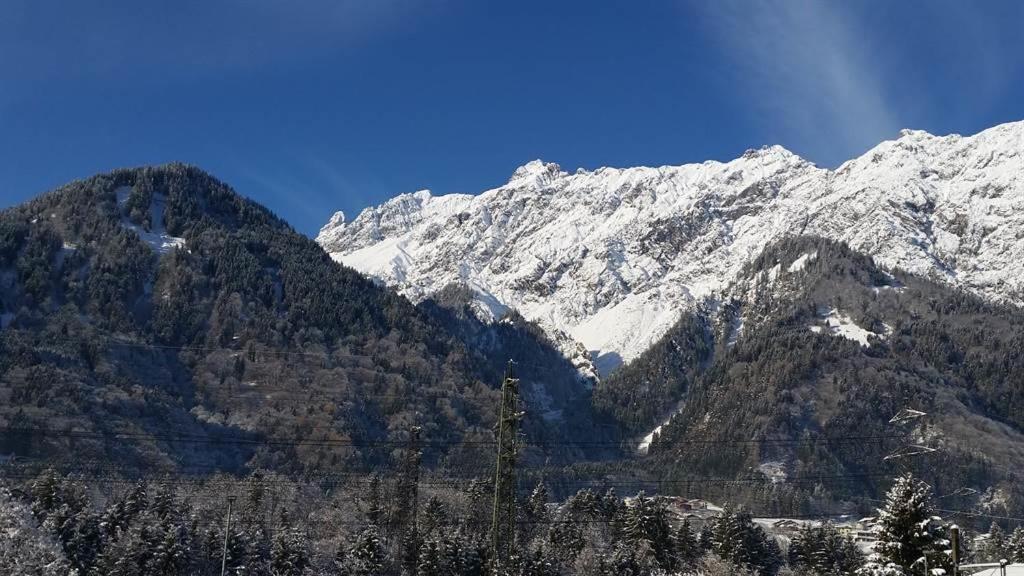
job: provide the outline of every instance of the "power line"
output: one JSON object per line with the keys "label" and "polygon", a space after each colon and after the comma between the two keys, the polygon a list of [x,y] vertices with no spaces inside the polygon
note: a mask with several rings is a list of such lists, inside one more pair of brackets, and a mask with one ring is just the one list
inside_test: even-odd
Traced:
{"label": "power line", "polygon": [[[5,434],[83,439],[124,439],[159,440],[172,442],[252,445],[384,447],[406,447],[409,440],[391,440],[311,439],[307,437],[281,437],[249,438],[176,433],[161,434],[152,432],[63,430],[51,428],[27,427],[2,427],[0,432]],[[793,439],[782,438],[748,439],[705,439],[686,440],[682,444],[699,445],[768,445],[791,446],[822,444],[844,444],[899,439],[903,439],[903,435],[867,435],[863,436],[827,436]],[[577,447],[629,445],[628,441],[537,441],[528,443],[529,446],[544,447],[564,446]],[[420,446],[496,446],[497,440],[428,440],[421,442]],[[320,428],[320,431],[343,433],[337,430]]]}

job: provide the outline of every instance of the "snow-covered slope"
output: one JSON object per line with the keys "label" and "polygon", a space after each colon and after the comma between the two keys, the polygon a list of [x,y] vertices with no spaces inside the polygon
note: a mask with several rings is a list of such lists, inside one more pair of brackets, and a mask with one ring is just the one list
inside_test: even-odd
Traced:
{"label": "snow-covered slope", "polygon": [[1024,291],[1024,122],[997,126],[971,137],[933,135],[909,130],[833,170],[821,169],[778,146],[749,151],[736,160],[669,167],[605,168],[568,174],[555,164],[533,161],[517,169],[506,185],[475,195],[434,196],[425,191],[402,195],[365,211],[349,223],[340,212],[321,230],[318,240],[336,259],[397,288],[416,301],[453,282],[465,283],[477,292],[482,315],[497,317],[508,307],[585,345],[603,372],[643,351],[670,327],[685,308],[728,287],[742,266],[771,242],[787,235],[813,234],[847,242],[855,249],[875,256],[879,263],[948,282],[992,298],[1022,303]]}

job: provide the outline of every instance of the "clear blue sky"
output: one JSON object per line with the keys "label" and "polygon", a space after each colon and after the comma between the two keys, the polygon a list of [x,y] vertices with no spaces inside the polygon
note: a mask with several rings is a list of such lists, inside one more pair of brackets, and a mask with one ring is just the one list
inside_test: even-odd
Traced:
{"label": "clear blue sky", "polygon": [[401,192],[429,188],[436,193],[480,191],[503,183],[517,166],[535,158],[558,162],[563,168],[669,164],[733,158],[749,148],[778,143],[821,165],[833,166],[908,127],[965,134],[1024,116],[1024,2],[908,0],[737,2],[726,0],[603,2],[328,0],[75,1],[9,0],[0,5],[0,206],[14,204],[69,180],[120,166],[182,161],[200,165],[312,235],[337,208],[349,214]]}

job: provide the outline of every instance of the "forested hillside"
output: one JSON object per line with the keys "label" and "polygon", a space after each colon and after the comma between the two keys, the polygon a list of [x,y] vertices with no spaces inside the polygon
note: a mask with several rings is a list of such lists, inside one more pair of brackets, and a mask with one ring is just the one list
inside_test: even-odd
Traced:
{"label": "forested hillside", "polygon": [[[523,323],[502,325],[502,336],[486,346],[470,341],[458,318],[442,319],[436,307],[424,310],[331,260],[320,247],[269,212],[198,169],[178,164],[118,171],[71,183],[26,204],[0,212],[0,430],[0,452],[23,459],[101,461],[130,469],[211,471],[266,467],[285,472],[321,472],[389,466],[413,426],[420,427],[425,463],[466,473],[490,468],[501,369],[507,360],[528,356],[540,372],[560,374],[561,389],[537,387],[541,404],[525,406],[535,424],[526,430],[538,443],[562,430],[565,421],[552,412],[572,401],[583,406],[569,426],[586,427],[587,382],[569,373],[571,367]],[[563,446],[533,449],[539,459],[564,450]]]}
{"label": "forested hillside", "polygon": [[[792,238],[767,248],[744,272],[740,280],[722,299],[726,304],[706,305],[704,315],[685,316],[653,349],[602,383],[594,397],[600,407],[618,417],[626,431],[652,430],[680,399],[678,413],[654,435],[647,466],[677,479],[703,475],[763,480],[746,496],[770,499],[784,511],[805,509],[813,503],[844,501],[881,494],[881,485],[901,469],[914,469],[953,502],[984,510],[1021,511],[1024,502],[1015,471],[1024,466],[1024,312],[900,272],[887,273],[870,259],[834,242],[813,238]],[[631,403],[614,402],[631,391],[637,392]],[[909,408],[926,414],[903,413],[907,418],[891,419]],[[651,405],[664,410],[653,415]]]}

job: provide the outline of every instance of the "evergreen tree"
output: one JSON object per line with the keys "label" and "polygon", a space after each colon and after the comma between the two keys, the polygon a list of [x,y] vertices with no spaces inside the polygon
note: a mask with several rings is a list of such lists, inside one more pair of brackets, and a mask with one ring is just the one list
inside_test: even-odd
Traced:
{"label": "evergreen tree", "polygon": [[301,576],[310,565],[305,536],[301,531],[292,524],[286,509],[282,509],[277,533],[273,540],[270,557],[271,576]]}
{"label": "evergreen tree", "polygon": [[878,542],[875,548],[882,564],[891,563],[909,572],[923,565],[925,557],[930,568],[943,568],[951,572],[948,550],[949,542],[940,523],[941,519],[935,516],[931,500],[931,488],[908,473],[898,477],[887,495],[885,505],[879,512],[879,527]]}
{"label": "evergreen tree", "polygon": [[1024,563],[1024,526],[1017,526],[1011,535],[1007,542],[1008,554],[1008,559],[1018,563]]}
{"label": "evergreen tree", "polygon": [[182,525],[174,524],[167,522],[162,526],[152,555],[147,564],[146,573],[156,576],[175,576],[179,574],[185,574],[189,566],[191,551],[189,546],[190,538],[186,528]]}
{"label": "evergreen tree", "polygon": [[546,486],[539,481],[522,507],[523,520],[520,525],[520,532],[519,539],[524,542],[532,541],[537,535],[543,534],[550,520],[547,507],[548,493]]}
{"label": "evergreen tree", "polygon": [[444,506],[436,496],[432,496],[427,502],[420,516],[421,533],[424,538],[436,535],[437,531],[444,523],[445,515]]}
{"label": "evergreen tree", "polygon": [[440,548],[435,540],[431,539],[424,542],[420,549],[415,572],[416,576],[442,576],[447,573],[442,562]]}
{"label": "evergreen tree", "polygon": [[[258,554],[252,552],[247,544],[247,539],[243,533],[233,529],[228,537],[225,561],[226,572],[233,576],[247,576],[256,572],[258,566],[262,560]],[[222,550],[219,544],[216,544],[214,553],[215,565],[219,567],[222,555]]]}
{"label": "evergreen tree", "polygon": [[52,534],[41,528],[32,513],[30,507],[14,498],[6,488],[0,487],[0,574],[19,574],[45,576],[64,576],[77,574],[63,553],[59,543]]}
{"label": "evergreen tree", "polygon": [[789,563],[791,567],[813,574],[824,576],[853,574],[865,561],[852,539],[842,535],[830,522],[816,527],[809,525],[803,526],[791,542],[789,550]]}
{"label": "evergreen tree", "polygon": [[384,576],[387,559],[386,552],[383,544],[376,529],[370,526],[360,533],[349,555],[352,561],[352,576]]}
{"label": "evergreen tree", "polygon": [[625,518],[625,502],[617,496],[614,488],[609,488],[601,499],[600,506],[601,515],[602,519],[608,522],[612,531],[620,531]]}
{"label": "evergreen tree", "polygon": [[661,569],[645,541],[639,548],[622,543],[617,545],[606,562],[606,568],[602,576],[648,576]]}
{"label": "evergreen tree", "polygon": [[697,536],[693,532],[689,518],[685,518],[675,533],[675,543],[676,557],[680,565],[686,567],[692,566],[700,557],[703,552],[700,547]]}
{"label": "evergreen tree", "polygon": [[583,531],[583,524],[566,521],[549,524],[546,544],[551,553],[551,559],[566,568],[574,563],[577,557],[587,544]]}
{"label": "evergreen tree", "polygon": [[30,492],[32,499],[32,512],[40,522],[45,521],[48,514],[55,509],[62,503],[61,492],[61,480],[53,469],[47,469],[34,480],[30,486]]}
{"label": "evergreen tree", "polygon": [[813,543],[814,535],[810,524],[803,525],[791,541],[788,550],[788,564],[793,568],[799,568],[804,569],[812,564],[811,555],[813,548]]}
{"label": "evergreen tree", "polygon": [[781,563],[781,553],[775,540],[766,535],[762,529],[754,523],[751,515],[743,509],[735,510],[727,506],[713,524],[711,539],[713,551],[723,559],[738,565],[756,569],[766,574],[774,574]]}
{"label": "evergreen tree", "polygon": [[856,576],[905,576],[907,573],[899,566],[883,559],[878,554],[873,554],[864,566],[856,571]]}
{"label": "evergreen tree", "polygon": [[480,533],[486,528],[487,500],[489,483],[485,480],[477,478],[471,481],[468,488],[468,507],[465,512],[467,529],[474,533]]}
{"label": "evergreen tree", "polygon": [[378,474],[374,474],[370,479],[369,494],[366,511],[366,518],[370,525],[379,529],[384,516],[382,503],[381,484],[381,479]]}
{"label": "evergreen tree", "polygon": [[340,541],[336,548],[335,554],[332,560],[333,576],[353,576],[352,562],[348,552],[348,547],[345,541]]}
{"label": "evergreen tree", "polygon": [[701,549],[706,552],[711,551],[714,547],[714,535],[711,523],[710,522],[706,522],[701,529],[699,534],[698,543]]}
{"label": "evergreen tree", "polygon": [[547,488],[543,482],[538,482],[528,499],[526,508],[528,517],[531,521],[538,522],[546,522],[549,518],[547,507],[549,497]]}
{"label": "evergreen tree", "polygon": [[173,494],[167,485],[163,485],[158,490],[154,496],[151,503],[150,510],[159,520],[166,520],[174,511],[176,507]]}
{"label": "evergreen tree", "polygon": [[675,557],[671,531],[667,518],[667,512],[662,501],[658,499],[647,498],[642,490],[627,509],[625,515],[624,534],[627,540],[634,544],[641,550],[648,547],[660,566],[665,569],[671,569],[675,563]]}
{"label": "evergreen tree", "polygon": [[520,576],[557,576],[558,573],[546,556],[542,548],[538,547],[530,554],[526,558],[522,563],[520,571]]}
{"label": "evergreen tree", "polygon": [[1005,533],[1000,525],[993,521],[988,532],[988,537],[984,544],[982,551],[983,560],[990,562],[997,562],[1003,559],[1009,559],[1013,555],[1009,553],[1008,542]]}

